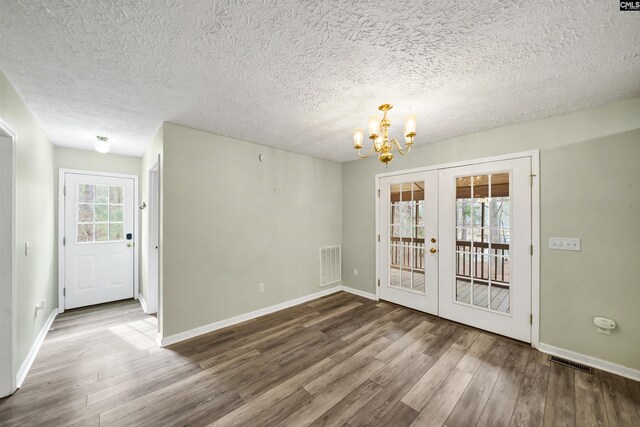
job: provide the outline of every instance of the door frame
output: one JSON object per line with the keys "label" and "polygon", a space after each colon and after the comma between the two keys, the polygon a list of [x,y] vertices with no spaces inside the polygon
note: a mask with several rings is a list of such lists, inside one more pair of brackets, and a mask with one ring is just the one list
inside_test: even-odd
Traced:
{"label": "door frame", "polygon": [[510,160],[521,158],[530,158],[532,179],[531,194],[531,228],[532,232],[531,239],[533,250],[531,269],[531,288],[532,292],[531,299],[531,311],[532,315],[531,328],[531,347],[538,349],[540,340],[540,218],[540,188],[539,149],[527,151],[455,162],[432,165],[421,167],[377,174],[375,176],[375,191],[374,195],[375,205],[375,239],[376,279],[375,288],[376,300],[379,300],[381,271],[380,254],[380,242],[376,241],[380,233],[380,226],[379,222],[380,214],[379,210],[380,178],[422,172],[488,163],[497,161]]}
{"label": "door frame", "polygon": [[[159,183],[159,155],[158,160],[148,169],[148,196],[149,200],[147,225],[148,223],[147,242],[147,265],[142,267],[147,268],[147,283],[146,314],[158,313],[159,307],[159,303],[158,299],[159,293],[159,231],[160,224],[159,217],[159,198],[160,192]],[[154,282],[152,282],[150,273],[155,266],[156,273]]]}
{"label": "door frame", "polygon": [[139,210],[137,209],[139,196],[138,191],[138,175],[114,173],[64,168],[60,168],[58,176],[58,228],[57,232],[58,244],[58,305],[59,313],[63,313],[65,309],[65,301],[63,292],[65,281],[65,257],[66,253],[63,241],[65,230],[65,196],[64,192],[65,180],[65,173],[77,174],[131,179],[135,182],[133,191],[134,195],[133,206],[134,228],[133,232],[134,236],[133,242],[134,246],[134,279],[133,283],[134,299],[138,300],[139,264],[139,238],[138,234],[139,224]]}
{"label": "door frame", "polygon": [[[0,369],[9,369],[9,384],[1,384],[4,389],[7,385],[9,392],[7,396],[15,392],[17,388],[17,262],[17,250],[16,223],[17,213],[16,196],[17,188],[16,179],[17,153],[16,134],[4,121],[0,120],[0,130],[10,142],[10,151],[9,162],[11,169],[11,181],[9,194],[0,194],[0,203],[4,206],[9,206],[10,214],[9,228],[8,233],[5,224],[0,224],[0,245],[8,244],[8,259],[0,259],[0,263],[9,265],[8,283],[0,283],[0,307],[3,312],[8,313],[10,326],[7,330],[1,329],[0,333],[9,335],[1,337],[3,342],[10,343],[0,354]],[[4,397],[3,393],[0,397]],[[3,381],[1,376],[0,381]]]}

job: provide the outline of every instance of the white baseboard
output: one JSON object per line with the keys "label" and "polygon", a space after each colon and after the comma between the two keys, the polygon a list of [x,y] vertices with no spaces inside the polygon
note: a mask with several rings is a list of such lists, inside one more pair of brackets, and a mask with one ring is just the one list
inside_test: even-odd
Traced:
{"label": "white baseboard", "polygon": [[373,300],[377,300],[377,298],[375,294],[363,291],[357,289],[342,285],[340,290],[350,293],[369,299]]}
{"label": "white baseboard", "polygon": [[55,318],[58,315],[59,311],[56,307],[52,312],[40,331],[29,352],[26,358],[22,364],[16,376],[16,384],[17,388],[20,388],[26,377],[36,357],[47,334]]}
{"label": "white baseboard", "polygon": [[145,314],[148,314],[147,304],[142,294],[138,294],[138,299]]}
{"label": "white baseboard", "polygon": [[339,285],[334,287],[268,307],[237,316],[209,324],[183,332],[165,337],[158,337],[159,345],[163,347],[183,341],[204,334],[265,315],[316,299],[340,291],[344,291],[367,298],[375,300],[375,295]]}
{"label": "white baseboard", "polygon": [[540,342],[539,351],[552,355],[561,357],[605,371],[638,381],[640,381],[640,371],[597,358],[585,355],[568,350]]}

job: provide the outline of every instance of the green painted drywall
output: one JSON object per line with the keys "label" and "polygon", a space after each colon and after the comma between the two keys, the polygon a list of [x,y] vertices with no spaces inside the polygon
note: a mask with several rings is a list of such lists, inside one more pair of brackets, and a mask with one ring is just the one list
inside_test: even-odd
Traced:
{"label": "green painted drywall", "polygon": [[139,175],[142,164],[142,157],[127,156],[109,153],[104,154],[91,150],[83,150],[54,146],[54,163],[56,170],[56,184],[57,182],[57,171],[61,168],[103,172]]}
{"label": "green painted drywall", "polygon": [[[374,176],[379,173],[536,149],[540,149],[541,237],[541,342],[640,370],[640,310],[636,309],[640,296],[640,257],[635,244],[640,234],[640,166],[640,97],[586,110],[467,135],[440,142],[415,147],[407,158],[398,156],[387,169],[376,158],[343,163],[343,285],[375,293],[375,213]],[[548,250],[548,238],[552,236],[582,238],[582,252],[562,252]],[[618,327],[611,336],[597,334],[591,319],[596,315],[609,316],[618,322]],[[360,270],[357,277],[352,276],[353,268]]]}
{"label": "green painted drywall", "polygon": [[[5,76],[0,71],[0,119],[9,126],[16,136],[16,200],[17,306],[17,368],[21,366],[52,310],[57,307],[57,296],[55,256],[54,223],[54,162],[53,147],[37,121]],[[44,299],[47,304],[46,310],[36,311],[35,304]],[[25,257],[24,244],[28,241],[31,246],[31,253]]]}
{"label": "green painted drywall", "polygon": [[[162,304],[164,328],[163,335],[167,336],[313,293],[319,291],[319,247],[341,244],[342,186],[340,164],[165,123],[164,128],[163,198],[163,281]],[[258,283],[265,283],[265,292],[258,293]],[[264,155],[263,162],[258,161],[259,153]]]}

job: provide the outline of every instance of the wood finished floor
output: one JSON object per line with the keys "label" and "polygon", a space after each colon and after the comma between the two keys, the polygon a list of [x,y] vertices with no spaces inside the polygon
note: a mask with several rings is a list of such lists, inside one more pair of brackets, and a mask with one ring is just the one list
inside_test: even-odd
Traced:
{"label": "wood finished floor", "polygon": [[523,344],[384,302],[379,303],[342,292],[162,349],[155,347],[156,318],[144,315],[136,302],[130,301],[67,312],[56,319],[22,388],[11,397],[0,400],[0,425],[151,426],[193,425],[290,426],[449,426],[640,426],[640,383],[600,371],[591,376],[556,364],[548,364],[547,357]]}

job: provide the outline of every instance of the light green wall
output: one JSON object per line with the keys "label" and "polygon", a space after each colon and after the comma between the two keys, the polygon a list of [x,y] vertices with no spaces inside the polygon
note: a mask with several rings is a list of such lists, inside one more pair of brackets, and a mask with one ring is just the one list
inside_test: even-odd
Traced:
{"label": "light green wall", "polygon": [[[547,243],[550,236],[577,236],[582,238],[582,252],[576,253],[544,249],[541,254],[542,275],[541,304],[542,313],[541,336],[543,342],[624,365],[636,369],[640,369],[640,311],[637,304],[640,300],[640,254],[637,247],[640,234],[640,129],[580,143],[548,150],[543,157],[542,172],[542,241]],[[610,337],[597,334],[592,320],[595,315],[610,317],[619,324]]]}
{"label": "light green wall", "polygon": [[55,146],[54,149],[54,159],[56,171],[56,189],[57,187],[57,171],[61,168],[103,172],[139,175],[142,162],[142,158],[138,157],[128,156],[113,154],[104,154],[91,150],[82,150]]}
{"label": "light green wall", "polygon": [[[387,169],[376,159],[358,160],[343,164],[343,284],[367,292],[375,293],[375,271],[374,176],[380,173],[536,149],[540,149],[541,209],[541,342],[640,370],[640,310],[636,307],[640,297],[640,257],[636,245],[640,232],[640,97],[586,110],[467,135],[431,144],[415,147],[408,157],[396,157]],[[550,236],[582,237],[582,252],[549,251],[548,240]],[[611,336],[597,335],[591,319],[596,315],[611,317],[618,322],[618,327]],[[352,276],[353,268],[360,270],[357,277]]]}
{"label": "light green wall", "polygon": [[[34,117],[4,75],[0,71],[0,118],[16,135],[17,159],[16,176],[17,188],[16,192],[17,282],[17,368],[21,366],[36,338],[53,309],[57,307],[54,226],[54,175],[53,146]],[[43,299],[48,303],[46,309],[36,312],[35,305]],[[28,241],[31,246],[30,255],[25,256],[24,245]]]}
{"label": "light green wall", "polygon": [[[54,146],[54,182],[55,200],[54,204],[55,218],[55,240],[57,243],[58,233],[58,194],[59,168],[91,171],[139,175],[142,163],[142,159],[138,157],[126,156],[114,154],[104,154],[89,150],[83,150]],[[57,278],[58,262],[56,249],[56,262],[55,267]]]}
{"label": "light green wall", "polygon": [[[149,178],[148,173],[150,168],[154,166],[160,155],[159,176],[160,183],[159,218],[159,224],[163,224],[162,220],[163,210],[162,206],[163,200],[162,193],[163,189],[162,178],[163,168],[162,164],[163,158],[163,126],[161,126],[152,139],[146,150],[141,162],[140,171],[140,201],[145,202],[149,205]],[[145,209],[141,213],[140,230],[141,237],[140,244],[140,293],[146,300],[148,285],[147,272],[149,220],[149,209]],[[162,265],[163,237],[162,226],[160,226],[159,243],[159,284],[161,290],[162,288]],[[162,332],[163,317],[159,314],[159,331]],[[159,302],[158,306],[161,311],[161,303]],[[159,299],[161,299],[161,292],[159,292]]]}
{"label": "light green wall", "polygon": [[[342,187],[340,164],[165,123],[164,128],[164,210],[163,335],[167,336],[313,293],[319,290],[319,247],[341,243]],[[258,293],[259,282],[265,283],[265,292]],[[258,161],[258,154],[264,154],[263,162]]]}

